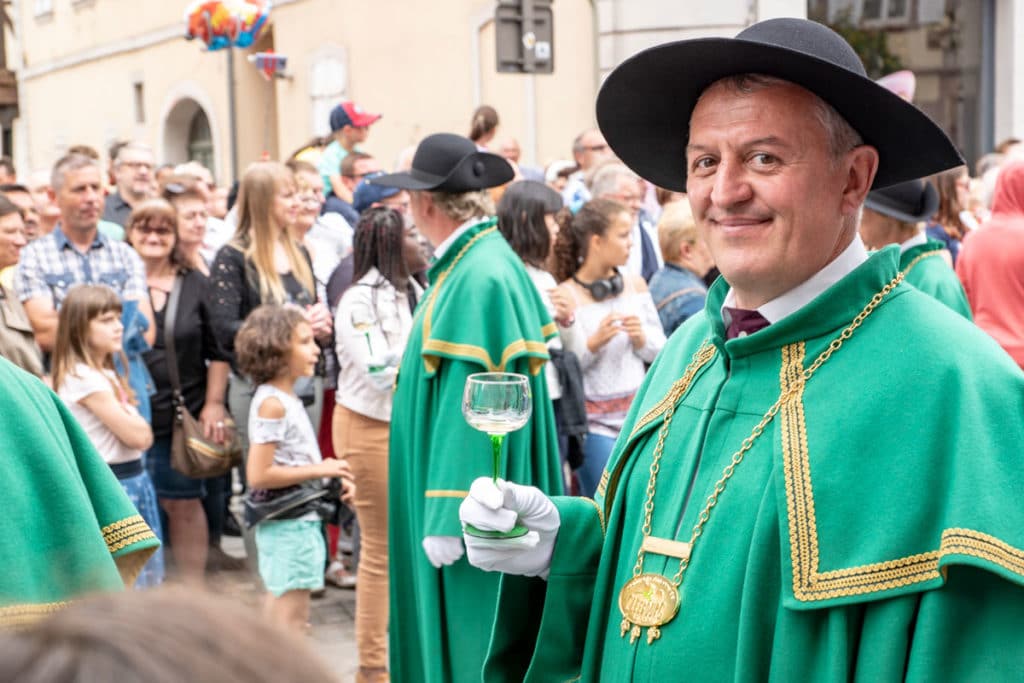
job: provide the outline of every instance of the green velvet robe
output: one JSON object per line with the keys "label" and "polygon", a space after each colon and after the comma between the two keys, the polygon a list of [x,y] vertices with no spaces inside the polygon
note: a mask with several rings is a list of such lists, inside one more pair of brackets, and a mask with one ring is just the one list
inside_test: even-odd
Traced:
{"label": "green velvet robe", "polygon": [[[964,319],[907,284],[899,284],[830,359],[803,385],[796,379],[898,273],[896,247],[879,252],[800,311],[748,337],[726,341],[719,312],[728,287],[721,278],[710,290],[706,310],[683,325],[659,356],[634,404],[594,501],[556,498],[562,521],[548,581],[504,577],[485,681],[865,681],[1012,681],[1024,673],[1024,517],[1021,445],[1024,440],[1024,375],[991,339]],[[637,557],[652,454],[673,388],[705,339],[715,349],[678,400],[657,479],[652,535],[687,541],[712,488],[731,458],[784,388],[795,391],[734,471],[695,546],[681,586],[681,609],[652,645],[620,637],[619,591],[632,574]],[[643,570],[673,577],[680,561],[647,553]]]}
{"label": "green velvet robe", "polygon": [[506,436],[502,460],[503,478],[529,482],[554,495],[563,492],[554,416],[542,367],[548,357],[545,339],[557,332],[520,260],[489,220],[475,226],[459,237],[429,271],[431,284],[418,307],[398,378],[391,424],[389,500],[390,576],[390,653],[392,681],[423,683],[479,681],[489,639],[499,578],[471,567],[464,558],[438,571],[429,563],[420,543],[427,536],[462,536],[457,510],[474,479],[491,473],[491,448],[488,436],[469,427],[461,412],[464,383],[472,372],[514,371],[530,376],[534,414],[525,428]]}
{"label": "green velvet robe", "polygon": [[904,273],[906,282],[943,303],[969,320],[973,320],[969,304],[963,287],[954,271],[942,257],[946,245],[936,240],[929,240],[924,244],[913,247],[902,253],[900,259],[900,267]]}
{"label": "green velvet robe", "polygon": [[119,590],[132,584],[146,561],[160,543],[138,513],[109,468],[95,450],[88,437],[59,398],[40,381],[0,357],[0,479],[5,483],[0,532],[0,628],[22,626],[64,605],[68,601],[93,592]]}

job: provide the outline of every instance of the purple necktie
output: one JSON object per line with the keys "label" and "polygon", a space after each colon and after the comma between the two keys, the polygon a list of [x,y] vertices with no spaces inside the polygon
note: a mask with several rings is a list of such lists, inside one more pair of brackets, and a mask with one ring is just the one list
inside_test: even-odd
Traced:
{"label": "purple necktie", "polygon": [[770,322],[762,316],[757,310],[752,310],[728,307],[724,309],[729,312],[731,319],[726,335],[726,339],[733,339],[737,337],[750,335],[768,326]]}

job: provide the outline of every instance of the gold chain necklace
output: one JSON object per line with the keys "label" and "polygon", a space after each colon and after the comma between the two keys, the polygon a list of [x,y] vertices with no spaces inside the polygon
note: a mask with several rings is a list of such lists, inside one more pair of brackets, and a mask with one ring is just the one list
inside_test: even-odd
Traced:
{"label": "gold chain necklace", "polygon": [[[787,390],[783,391],[734,454],[713,489],[700,513],[688,543],[651,537],[655,490],[665,443],[677,403],[687,391],[697,370],[711,359],[716,349],[706,340],[693,356],[685,371],[676,396],[670,396],[652,458],[644,508],[645,516],[642,531],[643,539],[631,579],[621,589],[618,602],[623,618],[620,628],[622,638],[629,632],[631,646],[640,637],[642,628],[648,628],[647,641],[649,645],[661,636],[660,628],[677,616],[680,604],[680,588],[694,548],[727,483],[748,452],[785,403],[798,393],[819,368],[847,341],[884,299],[904,278],[902,271],[875,295],[855,318],[801,374],[799,381]],[[646,552],[654,552],[678,557],[680,561],[678,570],[671,580],[660,574],[642,572]]]}

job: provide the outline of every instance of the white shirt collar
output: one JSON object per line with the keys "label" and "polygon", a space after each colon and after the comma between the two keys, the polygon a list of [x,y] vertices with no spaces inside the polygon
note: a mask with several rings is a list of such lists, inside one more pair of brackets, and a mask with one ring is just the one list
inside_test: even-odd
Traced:
{"label": "white shirt collar", "polygon": [[438,260],[442,258],[444,254],[460,236],[472,227],[487,218],[483,216],[479,216],[466,221],[457,228],[439,245],[434,250],[434,257]]}
{"label": "white shirt collar", "polygon": [[[806,281],[756,309],[771,325],[801,309],[830,287],[839,281],[867,260],[868,255],[860,236],[856,234],[851,244],[832,261]],[[731,288],[723,301],[722,319],[727,328],[731,319],[725,307],[735,307],[735,294]]]}
{"label": "white shirt collar", "polygon": [[909,239],[900,244],[900,250],[901,254],[914,247],[926,244],[927,242],[927,237],[924,231],[919,232]]}

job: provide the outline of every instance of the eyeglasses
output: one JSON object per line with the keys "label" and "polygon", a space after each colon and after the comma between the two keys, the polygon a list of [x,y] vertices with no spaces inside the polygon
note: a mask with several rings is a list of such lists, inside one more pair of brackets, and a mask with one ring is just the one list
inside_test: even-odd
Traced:
{"label": "eyeglasses", "polygon": [[148,162],[138,161],[122,161],[117,164],[120,167],[126,167],[137,170],[153,170],[153,164]]}
{"label": "eyeglasses", "polygon": [[143,235],[155,235],[159,237],[170,237],[175,233],[174,229],[166,226],[152,226],[144,225],[135,227],[132,229]]}
{"label": "eyeglasses", "polygon": [[581,150],[585,151],[594,152],[600,152],[604,151],[608,149],[608,144],[598,144],[596,145],[585,145],[581,146]]}

